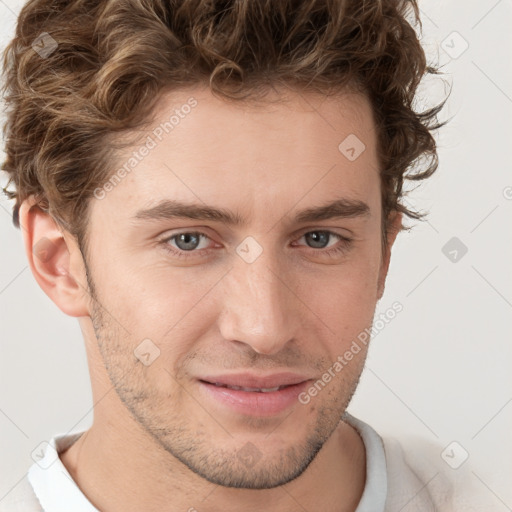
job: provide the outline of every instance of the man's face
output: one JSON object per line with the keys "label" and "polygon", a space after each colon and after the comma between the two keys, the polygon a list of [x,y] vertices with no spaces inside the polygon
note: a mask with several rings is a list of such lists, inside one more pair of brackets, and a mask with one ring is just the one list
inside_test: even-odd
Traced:
{"label": "man's face", "polygon": [[[288,102],[251,108],[217,100],[207,90],[193,89],[168,95],[159,103],[155,120],[138,145],[119,154],[118,169],[151,137],[156,143],[128,174],[101,199],[91,200],[87,267],[97,301],[90,314],[105,367],[120,399],[120,410],[129,410],[140,426],[162,448],[209,481],[226,486],[264,488],[278,486],[300,475],[336,428],[356,388],[366,355],[366,346],[306,404],[297,399],[348,350],[359,333],[371,326],[385,271],[381,255],[381,207],[375,129],[369,103],[363,97],[351,95],[328,99],[306,94],[289,93]],[[299,213],[341,199],[366,203],[369,213],[311,220],[295,219]],[[240,219],[238,224],[220,218],[174,218],[167,200],[219,209]],[[165,121],[193,95],[197,103],[172,129],[159,140],[152,130]],[[111,410],[111,423],[122,431],[121,413]],[[354,134],[365,146],[354,150]],[[347,147],[337,148],[348,137]]]}

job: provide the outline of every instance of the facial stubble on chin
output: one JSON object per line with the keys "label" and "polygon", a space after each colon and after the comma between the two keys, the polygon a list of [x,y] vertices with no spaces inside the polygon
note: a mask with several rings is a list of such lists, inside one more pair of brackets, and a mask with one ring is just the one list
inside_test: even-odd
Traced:
{"label": "facial stubble on chin", "polygon": [[[126,332],[110,314],[108,308],[99,302],[90,269],[84,259],[91,300],[91,320],[105,368],[117,395],[139,427],[141,432],[146,434],[157,450],[163,450],[172,458],[167,460],[169,471],[175,471],[177,460],[194,473],[211,483],[226,487],[257,490],[274,488],[292,481],[304,473],[338,426],[357,388],[361,371],[348,388],[337,394],[326,391],[331,397],[328,403],[318,401],[315,424],[309,428],[303,442],[264,454],[257,448],[260,457],[250,463],[240,455],[249,443],[242,441],[236,446],[224,448],[225,444],[233,445],[233,437],[225,427],[220,426],[218,440],[212,439],[201,422],[193,426],[185,415],[177,411],[170,415],[172,395],[157,396],[146,377],[146,373],[151,367],[146,368],[134,357],[132,344]],[[293,428],[294,413],[306,405],[298,403],[270,435],[279,435],[279,429]],[[222,419],[215,419],[204,409],[204,420],[221,425]],[[266,420],[262,418],[247,419],[248,430],[252,420],[258,428]],[[194,406],[201,407],[191,398],[190,403]]]}

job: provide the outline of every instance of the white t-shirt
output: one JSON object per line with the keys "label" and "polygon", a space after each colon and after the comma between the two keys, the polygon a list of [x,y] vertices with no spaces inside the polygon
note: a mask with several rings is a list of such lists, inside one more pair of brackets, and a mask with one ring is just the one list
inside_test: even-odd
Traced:
{"label": "white t-shirt", "polygon": [[[404,449],[396,439],[383,439],[367,424],[348,414],[344,419],[358,431],[364,443],[366,452],[366,480],[364,490],[356,512],[491,512],[498,509],[496,500],[489,494],[476,495],[472,490],[473,486],[468,469],[453,469],[441,459],[441,449],[417,445]],[[100,512],[90,502],[73,480],[58,455],[74,443],[84,432],[55,435],[46,447],[42,458],[31,466],[25,478],[0,501],[0,512]]]}

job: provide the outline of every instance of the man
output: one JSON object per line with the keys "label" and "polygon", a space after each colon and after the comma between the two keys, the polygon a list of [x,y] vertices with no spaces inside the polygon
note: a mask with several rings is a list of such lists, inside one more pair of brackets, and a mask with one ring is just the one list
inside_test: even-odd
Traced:
{"label": "man", "polygon": [[41,461],[31,466],[27,478],[0,502],[0,510],[57,511],[337,511],[451,510],[460,500],[454,483],[425,454],[406,455],[397,442],[383,439],[369,426],[345,411],[357,386],[369,348],[365,333],[372,325],[376,304],[383,295],[393,242],[402,228],[403,215],[420,218],[400,203],[403,180],[416,159],[427,155],[431,162],[414,179],[428,178],[438,167],[432,122],[443,105],[419,115],[410,108],[418,83],[429,67],[407,13],[419,14],[415,2],[305,1],[301,2],[95,1],[28,1],[20,15],[15,37],[5,53],[5,96],[8,109],[5,169],[14,185],[15,222],[21,226],[31,271],[41,288],[65,314],[78,318],[86,346],[94,401],[94,423],[87,431],[61,434],[52,439]]}

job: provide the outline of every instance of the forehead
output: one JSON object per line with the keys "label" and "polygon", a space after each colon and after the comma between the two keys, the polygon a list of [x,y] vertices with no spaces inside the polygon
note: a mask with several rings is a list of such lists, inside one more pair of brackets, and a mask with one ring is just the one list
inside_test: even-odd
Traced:
{"label": "forehead", "polygon": [[[344,197],[370,202],[378,197],[379,183],[375,128],[370,102],[363,96],[349,92],[331,97],[296,91],[271,92],[263,103],[237,103],[216,97],[208,89],[197,87],[161,95],[156,105],[151,122],[141,131],[136,144],[120,152],[116,158],[117,168],[125,167],[123,178],[108,195],[109,203],[125,209],[131,205],[136,209],[153,205],[166,198],[222,205],[230,204],[234,206],[269,211],[280,204],[287,209],[300,202],[302,207]],[[133,165],[131,169],[125,164],[130,161]]]}

